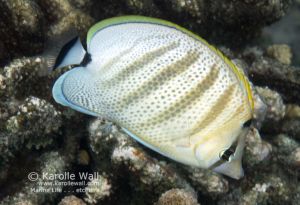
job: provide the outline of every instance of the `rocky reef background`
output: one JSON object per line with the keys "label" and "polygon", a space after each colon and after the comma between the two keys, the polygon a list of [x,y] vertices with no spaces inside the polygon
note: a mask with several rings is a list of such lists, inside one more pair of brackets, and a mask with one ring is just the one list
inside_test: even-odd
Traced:
{"label": "rocky reef background", "polygon": [[[237,205],[300,204],[300,67],[300,36],[300,1],[282,0],[93,0],[0,0],[0,204],[38,205],[43,204],[77,205],[92,204],[140,204],[173,205],[177,204],[192,205],[200,204]],[[49,47],[49,39],[75,27],[83,42],[90,26],[105,18],[129,14],[144,15],[166,19],[183,26],[198,34],[220,49],[231,59],[248,73],[249,78],[256,90],[256,96],[260,96],[268,108],[264,118],[257,117],[257,128],[253,127],[248,135],[243,162],[245,177],[237,181],[209,171],[184,166],[159,155],[132,140],[115,125],[103,119],[96,119],[79,113],[56,104],[51,97],[51,89],[55,79],[65,71],[60,70],[45,75],[48,57],[45,53]],[[50,180],[51,185],[44,179],[30,174],[61,174],[66,172],[75,173],[78,180],[78,173],[96,173],[100,175],[75,186],[61,183],[59,179]]]}

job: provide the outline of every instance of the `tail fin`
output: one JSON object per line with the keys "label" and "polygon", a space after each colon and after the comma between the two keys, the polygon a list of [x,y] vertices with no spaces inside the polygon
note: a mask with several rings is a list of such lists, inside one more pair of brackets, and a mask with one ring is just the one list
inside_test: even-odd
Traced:
{"label": "tail fin", "polygon": [[47,45],[45,51],[43,55],[46,59],[47,69],[48,67],[48,72],[50,72],[58,68],[61,68],[70,65],[79,65],[84,58],[86,52],[82,45],[77,33],[75,29],[71,29],[68,31],[63,33],[63,34],[55,36],[48,40]]}
{"label": "tail fin", "polygon": [[53,70],[64,67],[70,65],[78,65],[81,63],[84,58],[86,52],[82,45],[80,40],[78,36],[70,41],[64,46],[63,47],[60,52],[56,59],[55,63],[53,67]]}

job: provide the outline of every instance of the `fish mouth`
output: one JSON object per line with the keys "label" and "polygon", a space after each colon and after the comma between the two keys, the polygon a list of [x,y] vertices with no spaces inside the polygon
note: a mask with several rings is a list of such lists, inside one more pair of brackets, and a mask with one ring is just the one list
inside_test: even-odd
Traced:
{"label": "fish mouth", "polygon": [[222,164],[214,168],[213,171],[217,172],[218,173],[223,174],[232,178],[237,179],[237,180],[242,178],[244,176],[244,172],[242,166],[241,160],[237,159],[238,160],[233,160],[229,162],[222,163]]}

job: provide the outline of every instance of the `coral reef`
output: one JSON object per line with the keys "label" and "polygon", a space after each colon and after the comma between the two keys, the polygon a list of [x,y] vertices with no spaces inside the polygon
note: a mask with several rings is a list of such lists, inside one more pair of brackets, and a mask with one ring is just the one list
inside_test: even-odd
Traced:
{"label": "coral reef", "polygon": [[300,101],[299,97],[300,89],[299,74],[300,70],[296,67],[283,64],[280,62],[263,55],[261,49],[257,48],[247,48],[243,54],[243,58],[247,60],[250,66],[248,71],[251,81],[255,84],[259,86],[267,86],[271,89],[273,89],[279,92],[285,102],[292,103],[297,103]]}
{"label": "coral reef", "polygon": [[[24,100],[24,104],[21,104],[18,108],[18,112],[14,115],[9,118],[6,123],[6,131],[12,134],[11,138],[20,138],[12,141],[14,143],[18,143],[15,141],[25,141],[26,146],[30,149],[33,145],[37,149],[44,147],[52,143],[53,138],[54,137],[50,135],[57,133],[62,124],[61,113],[56,110],[53,106],[44,100],[39,99],[35,97],[30,97]],[[40,140],[41,137],[44,140]]]}
{"label": "coral reef", "polygon": [[28,56],[36,54],[38,52],[42,51],[43,47],[43,43],[45,35],[45,24],[44,17],[43,13],[38,5],[34,1],[26,0],[15,0],[9,1],[1,0],[0,3],[1,18],[0,29],[1,40],[0,47],[5,52],[1,52],[3,57],[0,56],[0,66],[3,62],[7,62],[7,59],[11,59],[16,56]]}
{"label": "coral reef", "polygon": [[297,192],[297,186],[288,186],[287,181],[273,174],[269,174],[271,175],[267,176],[262,180],[258,180],[247,190],[242,190],[240,187],[234,190],[221,200],[217,203],[221,205],[225,204],[227,205],[236,204],[248,205],[261,204],[288,204],[292,196],[296,196]]}
{"label": "coral reef", "polygon": [[281,119],[285,116],[285,105],[281,97],[277,92],[273,91],[266,87],[264,88],[260,87],[256,87],[256,90],[261,97],[262,97],[265,104],[266,104],[268,109],[267,109],[265,117],[267,122],[268,121],[271,120],[275,121],[279,121]]}
{"label": "coral reef", "polygon": [[[191,0],[165,0],[161,1],[149,0],[124,0],[123,8],[115,5],[115,12],[140,14],[161,17],[177,22],[196,32],[207,39],[211,39],[216,42],[235,46],[258,35],[263,27],[281,18],[286,12],[289,5],[293,2],[289,0],[284,1],[250,0],[237,1],[233,0],[219,1]],[[106,6],[105,3],[101,3],[101,6]]]}
{"label": "coral reef", "polygon": [[218,174],[211,171],[198,169],[197,168],[191,169],[192,168],[188,169],[188,178],[193,182],[191,183],[196,187],[198,191],[201,191],[201,193],[210,195],[212,198],[216,198],[216,197],[221,195],[227,193],[229,189],[229,185],[227,180],[222,176]]}
{"label": "coral reef", "polygon": [[157,205],[179,205],[177,204],[184,205],[200,205],[197,201],[197,199],[194,193],[189,192],[183,189],[172,189],[162,194],[157,203],[154,204]]}
{"label": "coral reef", "polygon": [[[53,192],[52,194],[48,194],[47,190],[52,189],[59,191],[64,187],[60,184],[58,180],[53,182],[53,186],[49,186],[46,182],[47,181],[40,176],[37,178],[30,178],[30,175],[28,175],[28,181],[22,182],[23,186],[21,190],[16,193],[5,198],[0,202],[1,205],[11,204],[11,205],[20,203],[31,204],[41,204],[47,201],[53,201],[60,192]],[[36,162],[40,164],[40,173],[46,173],[51,174],[60,173],[66,169],[68,164],[67,159],[60,156],[58,152],[48,152],[41,156],[38,162]],[[35,173],[34,171],[30,173]]]}
{"label": "coral reef", "polygon": [[272,45],[267,48],[267,52],[268,56],[269,56],[275,59],[284,64],[290,65],[291,64],[292,54],[291,49],[288,45],[282,44],[280,45]]}
{"label": "coral reef", "polygon": [[[295,46],[288,44],[273,44],[266,46],[259,41],[250,44],[251,40],[259,36],[262,28],[280,19],[288,10],[291,0],[268,1],[264,0],[219,1],[205,0],[122,0],[118,1],[74,0],[0,0],[0,185],[0,204],[58,204],[62,205],[73,204],[153,204],[160,205],[175,204],[198,205],[213,204],[226,205],[245,204],[299,204],[300,198],[299,174],[300,164],[300,68],[293,64]],[[194,168],[177,163],[150,150],[133,140],[116,125],[104,119],[95,119],[56,104],[52,98],[51,91],[55,79],[69,68],[48,72],[49,50],[57,47],[54,40],[71,30],[76,30],[84,42],[88,28],[96,22],[109,17],[126,14],[145,15],[170,20],[195,32],[222,50],[239,67],[247,73],[254,89],[255,106],[258,113],[255,113],[255,127],[251,127],[246,139],[243,161],[245,177],[237,181],[210,171]],[[43,176],[66,174],[74,174],[75,180],[62,180]],[[84,178],[85,173],[90,177]]]}
{"label": "coral reef", "polygon": [[269,158],[272,151],[272,145],[269,143],[261,139],[261,137],[258,130],[254,128],[252,128],[249,132],[246,139],[246,146],[244,151],[244,153],[245,151],[243,160],[246,165],[250,167],[251,167]]}
{"label": "coral reef", "polygon": [[84,203],[84,201],[79,198],[76,197],[76,196],[70,195],[72,196],[67,196],[62,199],[58,204],[59,205],[86,205],[86,203]]}
{"label": "coral reef", "polygon": [[86,193],[85,191],[86,198],[85,196],[85,201],[91,204],[95,204],[97,202],[110,195],[111,191],[111,186],[108,181],[108,179],[103,176],[100,176],[90,181],[89,184],[86,188]]}

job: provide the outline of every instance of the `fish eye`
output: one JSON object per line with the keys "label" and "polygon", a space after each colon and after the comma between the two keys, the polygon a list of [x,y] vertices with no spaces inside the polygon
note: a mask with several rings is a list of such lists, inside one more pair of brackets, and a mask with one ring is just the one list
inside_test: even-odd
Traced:
{"label": "fish eye", "polygon": [[220,159],[225,161],[230,162],[233,156],[234,156],[234,152],[235,152],[232,148],[228,148],[230,149],[227,149],[221,152],[220,153],[219,155]]}
{"label": "fish eye", "polygon": [[244,127],[250,127],[250,126],[252,123],[252,119],[250,119],[244,123],[243,126]]}
{"label": "fish eye", "polygon": [[219,153],[219,160],[213,164],[208,168],[213,169],[215,168],[226,162],[229,162],[233,159],[237,145],[238,140],[237,140],[231,145],[232,146],[224,150]]}

